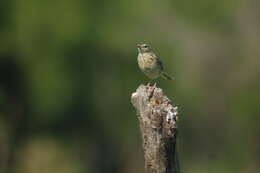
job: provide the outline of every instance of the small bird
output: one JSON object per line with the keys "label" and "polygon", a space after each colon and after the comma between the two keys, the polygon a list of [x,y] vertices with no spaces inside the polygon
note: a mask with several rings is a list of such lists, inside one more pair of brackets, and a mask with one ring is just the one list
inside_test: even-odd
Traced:
{"label": "small bird", "polygon": [[165,73],[163,67],[163,65],[159,57],[157,57],[155,53],[151,50],[151,46],[150,46],[147,44],[137,44],[138,52],[139,52],[138,55],[137,60],[139,67],[144,74],[149,78],[151,79],[155,79],[161,76],[166,79],[168,80],[172,80],[173,78]]}

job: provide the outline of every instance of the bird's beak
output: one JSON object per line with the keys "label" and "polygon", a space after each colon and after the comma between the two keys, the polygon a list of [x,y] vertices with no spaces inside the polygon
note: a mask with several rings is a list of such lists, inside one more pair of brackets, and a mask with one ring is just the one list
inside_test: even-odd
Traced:
{"label": "bird's beak", "polygon": [[136,44],[137,48],[141,48],[141,44],[137,44],[137,46]]}

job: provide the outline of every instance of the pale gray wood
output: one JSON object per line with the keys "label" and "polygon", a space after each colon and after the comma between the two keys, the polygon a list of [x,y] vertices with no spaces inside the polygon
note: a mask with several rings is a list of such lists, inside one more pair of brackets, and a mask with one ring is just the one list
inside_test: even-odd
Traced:
{"label": "pale gray wood", "polygon": [[173,106],[171,101],[164,95],[162,89],[156,87],[140,85],[137,89],[136,92],[132,93],[131,101],[137,112],[143,143],[143,147],[145,160],[145,167],[147,173],[178,173],[180,172],[176,149],[177,129],[177,124],[178,116],[177,107]]}

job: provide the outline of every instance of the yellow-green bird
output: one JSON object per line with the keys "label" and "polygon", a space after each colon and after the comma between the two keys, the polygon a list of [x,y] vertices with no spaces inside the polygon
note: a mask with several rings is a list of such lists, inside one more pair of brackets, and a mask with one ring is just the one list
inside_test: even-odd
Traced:
{"label": "yellow-green bird", "polygon": [[174,79],[172,77],[168,75],[164,72],[163,65],[159,57],[157,57],[155,53],[152,51],[151,46],[150,46],[147,44],[137,44],[138,52],[139,52],[138,55],[137,60],[139,67],[144,74],[149,78],[151,79],[155,79],[161,76],[166,79],[170,80]]}

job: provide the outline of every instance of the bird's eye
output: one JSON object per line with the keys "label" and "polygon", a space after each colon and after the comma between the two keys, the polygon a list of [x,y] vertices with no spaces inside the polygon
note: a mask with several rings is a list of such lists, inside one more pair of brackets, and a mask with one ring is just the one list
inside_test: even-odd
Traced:
{"label": "bird's eye", "polygon": [[144,48],[148,48],[147,44],[146,46],[145,44]]}

